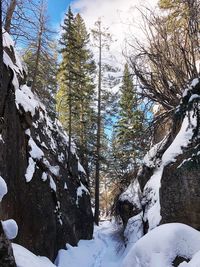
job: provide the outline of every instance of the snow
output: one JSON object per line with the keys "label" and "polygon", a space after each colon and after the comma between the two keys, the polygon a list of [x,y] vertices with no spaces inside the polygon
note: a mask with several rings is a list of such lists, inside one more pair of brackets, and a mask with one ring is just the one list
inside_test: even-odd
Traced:
{"label": "snow", "polygon": [[43,172],[42,174],[42,178],[41,176],[42,181],[46,182],[45,181],[47,180],[48,176],[46,172]]}
{"label": "snow", "polygon": [[7,186],[7,185],[4,179],[0,176],[0,202],[6,193],[7,194],[8,191]]}
{"label": "snow", "polygon": [[35,142],[32,138],[31,136],[28,143],[28,144],[31,149],[31,151],[29,151],[29,153],[33,159],[37,159],[39,160],[44,156],[44,152],[37,146]]}
{"label": "snow", "polygon": [[79,201],[79,197],[80,199],[85,191],[86,194],[89,194],[89,192],[87,188],[81,183],[81,184],[77,189],[77,197],[76,204],[78,205]]}
{"label": "snow", "polygon": [[[12,243],[15,258],[18,267],[64,267],[68,266],[73,267],[77,267],[81,265],[81,267],[173,267],[172,263],[176,256],[180,256],[186,259],[191,259],[189,263],[184,262],[178,265],[181,267],[200,267],[200,232],[189,226],[179,223],[172,223],[159,226],[154,229],[142,237],[141,238],[142,230],[140,227],[135,226],[139,231],[134,230],[133,224],[141,219],[141,215],[137,215],[134,219],[129,219],[129,222],[132,226],[132,232],[126,232],[129,236],[129,240],[125,248],[121,233],[122,228],[115,224],[108,221],[100,222],[100,226],[94,228],[94,236],[92,240],[80,240],[77,246],[73,247],[66,243],[66,249],[60,249],[54,264],[51,261],[44,257],[37,256],[21,246]],[[58,202],[58,210],[60,204]]]}
{"label": "snow", "polygon": [[57,166],[52,166],[46,158],[45,159],[44,157],[43,162],[52,174],[56,176],[59,176],[60,167],[56,165]]}
{"label": "snow", "polygon": [[[128,253],[123,262],[122,267],[172,267],[172,263],[176,256],[180,256],[188,259],[192,258],[194,254],[200,250],[200,233],[196,230],[189,226],[183,224],[177,223],[168,224],[162,225],[154,229],[142,237],[131,249]],[[181,267],[187,266],[189,265],[183,265]],[[193,265],[190,266],[194,267]]]}
{"label": "snow", "polygon": [[19,88],[19,83],[17,77],[17,73],[19,73],[19,68],[13,64],[13,63],[11,59],[8,54],[4,51],[3,52],[3,61],[5,65],[13,70],[13,78],[12,83],[15,89],[15,90]]}
{"label": "snow", "polygon": [[199,83],[199,79],[197,78],[196,78],[192,80],[191,85],[193,87],[194,87]]}
{"label": "snow", "polygon": [[144,193],[145,197],[146,207],[144,215],[144,219],[145,221],[148,220],[149,226],[149,230],[150,230],[156,227],[160,222],[162,218],[160,214],[160,204],[159,191],[161,183],[161,179],[163,171],[163,166],[160,166],[162,167],[155,171],[153,175],[147,183],[144,189]]}
{"label": "snow", "polygon": [[29,162],[26,172],[25,176],[26,180],[27,183],[31,181],[33,177],[35,171],[35,167],[36,163],[30,156],[29,158]]}
{"label": "snow", "polygon": [[197,125],[197,118],[192,116],[190,113],[188,115],[187,113],[183,121],[181,128],[179,132],[170,146],[165,152],[162,157],[162,159],[164,166],[165,166],[170,163],[175,161],[175,158],[182,153],[184,147],[187,147],[191,140],[193,135],[193,131],[194,129]]}
{"label": "snow", "polygon": [[197,71],[200,75],[200,60],[197,60],[195,63],[197,70]]}
{"label": "snow", "polygon": [[152,109],[153,113],[153,114],[157,114],[160,110],[161,108],[160,104],[155,104],[153,107],[153,111]]}
{"label": "snow", "polygon": [[16,238],[18,232],[18,228],[17,223],[12,219],[8,219],[10,220],[2,221],[1,221],[3,228],[4,231],[8,239],[11,239],[9,240]]}
{"label": "snow", "polygon": [[48,148],[44,142],[42,142],[41,145],[43,147],[46,149],[48,149]]}
{"label": "snow", "polygon": [[199,267],[200,265],[200,251],[196,252],[198,253],[195,253],[191,260],[191,261],[188,262],[188,263],[184,261],[184,262],[179,265],[179,267]]}
{"label": "snow", "polygon": [[56,185],[52,177],[50,175],[50,186],[52,190],[56,192]]}
{"label": "snow", "polygon": [[195,94],[194,94],[190,97],[189,102],[191,102],[195,99],[199,99],[200,97],[199,95]]}
{"label": "snow", "polygon": [[190,90],[190,88],[186,88],[183,93],[182,96],[183,97],[185,97],[188,93]]}
{"label": "snow", "polygon": [[143,160],[143,161],[146,166],[151,168],[156,166],[157,160],[160,160],[155,158],[158,151],[162,149],[165,144],[167,140],[167,139],[165,136],[163,140],[162,140],[158,143],[153,146],[146,154]]}
{"label": "snow", "polygon": [[132,217],[129,219],[124,232],[125,241],[127,248],[126,246],[126,250],[129,250],[144,234],[143,227],[144,229],[143,222],[143,212],[142,212],[137,215]]}
{"label": "snow", "polygon": [[196,79],[193,79],[186,89],[184,91],[182,97],[185,97],[191,89],[195,87],[200,81],[200,79],[198,78],[194,78]]}
{"label": "snow", "polygon": [[64,184],[64,189],[67,190],[68,188],[66,182]]}
{"label": "snow", "polygon": [[18,267],[56,267],[48,258],[44,257],[37,256],[30,252],[30,251],[19,245],[14,243],[12,243],[13,251],[17,266]]}
{"label": "snow", "polygon": [[85,170],[84,169],[78,160],[78,171],[83,173],[86,174]]}
{"label": "snow", "polygon": [[0,135],[0,141],[3,143],[5,143],[1,134]]}
{"label": "snow", "polygon": [[141,196],[140,186],[138,180],[139,179],[135,179],[129,186],[126,191],[121,194],[119,198],[119,200],[123,202],[123,201],[127,201],[131,203],[137,207],[139,209],[143,208],[141,206],[140,196]]}
{"label": "snow", "polygon": [[[23,76],[23,67],[19,56],[16,51],[12,51],[14,52],[14,56],[16,61],[15,64],[13,62],[9,56],[6,52],[7,51],[3,51],[3,58],[4,64],[8,67],[10,67],[13,71],[13,78],[12,83],[16,91],[19,87],[19,83],[17,78],[18,74],[21,76]],[[3,47],[6,47],[10,49],[13,47],[14,49],[14,43],[12,39],[8,33],[3,29]]]}
{"label": "snow", "polygon": [[2,29],[3,35],[2,34],[3,40],[3,47],[6,47],[11,48],[9,47],[14,47],[14,42],[11,37],[5,30],[6,29]]}
{"label": "snow", "polygon": [[160,206],[159,191],[164,167],[170,163],[176,161],[176,157],[182,153],[184,147],[187,147],[190,142],[193,135],[193,130],[197,124],[197,118],[193,117],[189,112],[185,117],[182,123],[181,129],[177,135],[172,143],[164,153],[160,162],[158,166],[155,170],[152,176],[145,186],[144,191],[144,200],[146,203],[146,209],[144,215],[144,220],[148,220],[149,226],[149,230],[155,228],[159,223],[161,219],[160,210]]}
{"label": "snow", "polygon": [[66,245],[67,250],[61,249],[58,254],[57,258],[55,262],[56,266],[60,267],[64,267],[68,266],[73,267],[77,267],[81,265],[81,267],[121,267],[123,249],[120,247],[124,248],[120,240],[118,229],[113,226],[110,222],[102,222],[99,227],[95,227],[94,235],[94,239],[90,240],[80,240],[77,247],[73,247],[68,244]]}
{"label": "snow", "polygon": [[61,163],[63,163],[65,159],[64,155],[61,151],[61,153],[62,154],[58,155],[58,161]]}
{"label": "snow", "polygon": [[15,95],[16,105],[19,110],[20,105],[21,106],[25,112],[30,112],[32,116],[32,118],[35,114],[36,109],[39,108],[40,104],[38,100],[37,100],[35,96],[31,91],[30,87],[26,86],[28,85],[23,85],[19,88],[20,87],[16,88]]}

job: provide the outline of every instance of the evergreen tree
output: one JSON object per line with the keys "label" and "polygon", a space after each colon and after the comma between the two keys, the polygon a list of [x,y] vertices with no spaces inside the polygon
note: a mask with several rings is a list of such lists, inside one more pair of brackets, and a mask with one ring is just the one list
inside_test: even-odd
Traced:
{"label": "evergreen tree", "polygon": [[89,49],[89,35],[86,29],[85,24],[80,14],[77,14],[75,19],[72,13],[70,7],[64,21],[62,38],[60,42],[63,48],[61,49],[63,59],[62,60],[58,74],[59,84],[59,90],[57,96],[57,109],[59,114],[59,118],[68,132],[69,134],[70,144],[72,136],[79,147],[79,156],[83,165],[85,168],[87,173],[89,173],[90,150],[92,149],[93,143],[92,133],[94,135],[94,123],[95,113],[93,107],[93,103],[95,91],[94,79],[95,77],[95,65],[91,51]]}
{"label": "evergreen tree", "polygon": [[123,76],[122,85],[120,89],[121,93],[119,104],[119,119],[116,126],[116,137],[113,142],[114,151],[114,155],[123,173],[128,172],[134,168],[135,168],[142,156],[143,155],[142,150],[142,133],[144,129],[144,117],[143,113],[139,108],[138,101],[135,88],[134,87],[132,77],[129,70],[128,64],[125,64]]}
{"label": "evergreen tree", "polygon": [[96,141],[96,145],[95,176],[95,212],[94,219],[97,226],[99,222],[99,217],[100,211],[99,206],[100,200],[99,202],[100,188],[100,182],[102,174],[102,154],[105,154],[103,149],[103,145],[106,123],[109,117],[108,111],[111,111],[109,103],[112,97],[111,88],[116,83],[112,79],[113,77],[109,74],[115,70],[110,65],[105,62],[102,62],[102,56],[104,49],[109,50],[109,47],[112,40],[110,33],[102,25],[101,18],[95,23],[95,27],[92,31],[95,44],[98,50],[98,75],[97,110],[97,118],[96,122],[97,128]]}
{"label": "evergreen tree", "polygon": [[[72,139],[72,112],[73,104],[74,100],[72,96],[72,90],[74,83],[75,78],[74,61],[74,57],[76,52],[75,45],[76,47],[75,38],[74,17],[70,7],[69,6],[68,12],[65,17],[64,22],[62,26],[62,30],[63,32],[60,41],[61,46],[62,44],[62,51],[61,49],[63,59],[60,68],[58,75],[60,86],[60,90],[58,93],[58,107],[59,117],[62,123],[66,116],[67,118],[66,126],[68,133],[69,137],[68,156],[69,154],[68,163],[70,163],[70,155]],[[60,115],[61,109],[64,105],[64,114]],[[66,106],[68,110],[65,110]]]}

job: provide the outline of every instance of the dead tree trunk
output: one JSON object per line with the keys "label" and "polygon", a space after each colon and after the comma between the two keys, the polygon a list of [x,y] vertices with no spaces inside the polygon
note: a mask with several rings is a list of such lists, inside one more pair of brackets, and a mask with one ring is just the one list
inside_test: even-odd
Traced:
{"label": "dead tree trunk", "polygon": [[11,0],[6,13],[5,24],[5,30],[9,33],[10,33],[11,25],[12,20],[13,16],[17,3],[17,1],[15,0]]}

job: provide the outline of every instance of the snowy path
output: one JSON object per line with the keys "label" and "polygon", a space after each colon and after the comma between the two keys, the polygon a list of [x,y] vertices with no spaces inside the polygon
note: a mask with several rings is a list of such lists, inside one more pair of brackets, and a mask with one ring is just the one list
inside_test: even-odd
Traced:
{"label": "snowy path", "polygon": [[66,265],[72,267],[120,267],[122,262],[123,256],[124,247],[120,237],[120,231],[114,227],[114,225],[109,222],[103,222],[99,227],[95,227],[94,238],[93,240],[81,240],[78,245],[78,247],[73,247],[69,245],[67,246],[68,250],[60,250],[59,255],[55,264],[59,267],[66,267]]}

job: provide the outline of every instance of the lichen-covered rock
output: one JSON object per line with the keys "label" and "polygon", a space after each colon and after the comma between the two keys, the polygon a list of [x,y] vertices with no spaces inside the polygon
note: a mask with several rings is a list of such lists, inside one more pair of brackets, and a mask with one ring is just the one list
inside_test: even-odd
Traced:
{"label": "lichen-covered rock", "polygon": [[8,192],[1,204],[1,219],[13,218],[17,222],[19,229],[17,237],[15,241],[38,255],[43,255],[48,257],[54,259],[59,249],[65,247],[66,242],[75,246],[80,239],[88,239],[92,238],[93,230],[93,217],[91,209],[89,192],[87,188],[86,176],[82,167],[76,154],[76,149],[73,142],[70,151],[68,145],[68,138],[58,121],[52,121],[49,117],[44,107],[39,100],[25,83],[25,72],[17,55],[12,48],[12,44],[7,33],[4,37],[4,45],[6,48],[4,55],[3,92],[1,92],[0,105],[0,115],[3,121],[0,131],[0,174],[6,182],[8,187]]}

